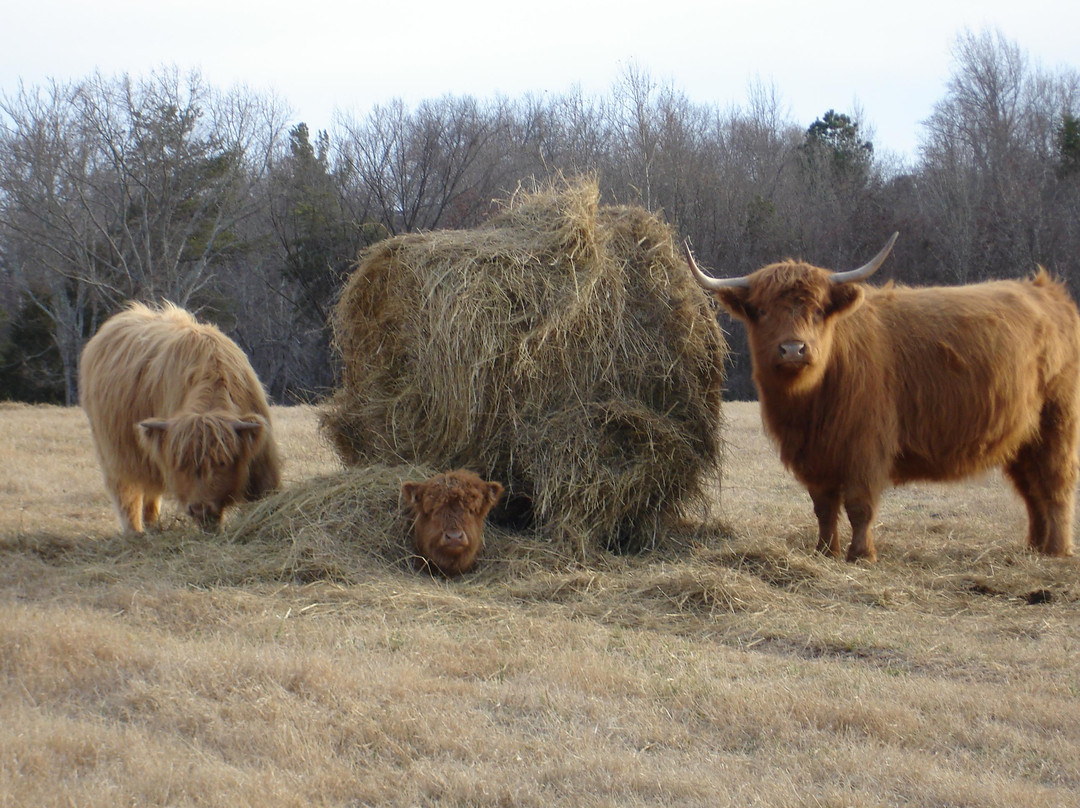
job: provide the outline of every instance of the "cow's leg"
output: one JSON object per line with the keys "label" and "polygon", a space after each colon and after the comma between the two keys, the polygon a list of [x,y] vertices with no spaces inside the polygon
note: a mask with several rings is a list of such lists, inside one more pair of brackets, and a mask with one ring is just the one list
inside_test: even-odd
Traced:
{"label": "cow's leg", "polygon": [[1005,472],[1024,501],[1028,513],[1029,527],[1027,542],[1031,548],[1040,552],[1045,552],[1049,533],[1048,524],[1048,515],[1045,499],[1040,490],[1037,465],[1037,453],[1031,445],[1021,449],[1014,460],[1005,467]]}
{"label": "cow's leg", "polygon": [[1041,421],[1042,477],[1047,495],[1047,537],[1042,548],[1044,553],[1054,556],[1067,556],[1072,555],[1076,484],[1080,471],[1077,453],[1080,442],[1080,414],[1076,410],[1075,396],[1070,396],[1064,405],[1050,404],[1044,405]]}
{"label": "cow's leg", "polygon": [[1047,537],[1041,551],[1052,556],[1061,557],[1073,555],[1073,528],[1075,509],[1075,490],[1076,470],[1073,464],[1071,485],[1067,482],[1068,474],[1061,474],[1066,480],[1059,483],[1052,497],[1049,512]]}
{"label": "cow's leg", "polygon": [[143,526],[146,528],[157,525],[160,516],[161,496],[148,493],[144,495],[142,509]]}
{"label": "cow's leg", "polygon": [[847,561],[852,562],[861,559],[871,562],[876,562],[876,549],[872,532],[872,524],[876,513],[877,495],[872,492],[863,492],[856,494],[849,493],[845,498],[845,507],[852,529],[852,540],[846,556]]}
{"label": "cow's leg", "polygon": [[818,523],[819,537],[817,547],[817,551],[835,558],[840,558],[841,552],[838,525],[842,498],[839,490],[830,488],[821,488],[811,487],[809,489]]}
{"label": "cow's leg", "polygon": [[143,494],[142,489],[129,483],[114,479],[109,479],[107,484],[113,499],[122,530],[126,532],[137,533],[143,532]]}
{"label": "cow's leg", "polygon": [[1072,555],[1075,493],[1078,476],[1077,444],[1080,440],[1080,424],[1072,406],[1063,407],[1052,401],[1044,405],[1040,418],[1040,432],[1036,439],[1022,448],[1006,470],[1022,496],[1029,511],[1029,545],[1039,552],[1054,556]]}

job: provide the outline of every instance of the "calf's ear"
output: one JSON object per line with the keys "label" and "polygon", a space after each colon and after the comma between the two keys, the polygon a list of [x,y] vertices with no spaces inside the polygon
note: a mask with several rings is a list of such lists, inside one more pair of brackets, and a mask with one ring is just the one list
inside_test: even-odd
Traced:
{"label": "calf's ear", "polygon": [[402,495],[407,503],[414,507],[418,505],[420,496],[421,484],[414,482],[403,482],[401,488]]}
{"label": "calf's ear", "polygon": [[498,502],[504,490],[502,483],[492,481],[483,483],[481,488],[483,495],[482,503],[476,515],[481,519],[485,518],[490,511]]}

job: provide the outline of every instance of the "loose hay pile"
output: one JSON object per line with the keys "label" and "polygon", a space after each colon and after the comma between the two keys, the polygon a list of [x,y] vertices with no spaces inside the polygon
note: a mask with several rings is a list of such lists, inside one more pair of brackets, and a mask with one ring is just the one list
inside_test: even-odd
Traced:
{"label": "loose hay pile", "polygon": [[303,580],[327,578],[343,581],[357,581],[366,562],[376,561],[381,565],[408,568],[414,560],[409,535],[409,519],[401,506],[400,495],[402,482],[425,480],[437,472],[433,468],[415,465],[384,466],[377,464],[311,479],[291,486],[245,508],[240,516],[229,524],[225,534],[229,542],[243,543],[256,542],[285,550],[277,552],[275,560],[283,577]]}
{"label": "loose hay pile", "polygon": [[[242,508],[223,530],[224,545],[231,548],[252,547],[252,552],[243,555],[243,563],[234,564],[242,580],[329,580],[349,584],[370,578],[377,570],[424,571],[437,578],[444,577],[414,552],[410,535],[411,519],[403,506],[401,488],[404,481],[423,481],[438,473],[434,467],[413,464],[393,465],[373,464],[344,470],[298,482]],[[552,545],[538,541],[530,531],[511,531],[489,522],[484,527],[485,545],[480,555],[479,571],[470,572],[469,580],[482,582],[527,579],[539,571],[567,568],[574,560]],[[222,579],[235,579],[223,574]]]}
{"label": "loose hay pile", "polygon": [[549,189],[511,199],[506,211],[476,230],[409,234],[379,243],[363,254],[340,299],[333,321],[335,344],[342,361],[342,386],[323,409],[322,425],[347,465],[422,463],[442,470],[465,466],[506,485],[509,508],[526,502],[538,528],[554,540],[570,541],[580,554],[599,547],[635,551],[657,543],[661,521],[704,506],[706,492],[717,484],[722,448],[720,439],[722,368],[727,349],[711,308],[675,250],[671,228],[647,211],[633,207],[601,207],[596,183],[583,182],[558,190]]}

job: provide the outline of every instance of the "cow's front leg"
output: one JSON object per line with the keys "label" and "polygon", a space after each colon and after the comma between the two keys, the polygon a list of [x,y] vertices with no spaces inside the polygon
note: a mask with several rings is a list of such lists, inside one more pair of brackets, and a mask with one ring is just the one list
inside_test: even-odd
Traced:
{"label": "cow's front leg", "polygon": [[848,549],[846,558],[849,563],[861,559],[871,562],[876,562],[876,550],[872,530],[872,525],[876,512],[876,497],[870,494],[857,496],[848,496],[845,501],[845,506],[852,529],[852,539]]}
{"label": "cow's front leg", "polygon": [[835,558],[839,558],[841,554],[838,526],[841,503],[841,495],[839,490],[830,488],[821,488],[811,487],[809,491],[813,504],[818,523],[818,540],[817,551]]}
{"label": "cow's front leg", "polygon": [[122,531],[126,533],[142,533],[144,528],[143,519],[144,508],[143,489],[124,481],[109,478],[106,483],[111,493]]}
{"label": "cow's front leg", "polygon": [[157,527],[160,518],[161,500],[161,496],[155,493],[149,492],[144,493],[142,508],[142,514],[143,528],[146,529],[153,527]]}

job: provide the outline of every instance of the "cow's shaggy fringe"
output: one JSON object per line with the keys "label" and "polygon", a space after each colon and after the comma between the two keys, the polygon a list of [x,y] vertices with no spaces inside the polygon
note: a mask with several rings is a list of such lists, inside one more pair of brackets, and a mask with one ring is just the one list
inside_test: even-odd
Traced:
{"label": "cow's shaggy fringe", "polygon": [[477,230],[404,235],[379,243],[364,253],[343,291],[333,321],[335,344],[342,361],[342,386],[324,408],[321,424],[347,466],[420,462],[441,470],[465,466],[507,486],[506,506],[492,515],[497,520],[516,506],[527,505],[540,531],[551,540],[569,542],[579,556],[600,548],[639,551],[662,541],[661,522],[705,507],[704,486],[717,486],[721,459],[721,385],[726,346],[713,311],[674,249],[672,229],[640,207],[601,207],[596,182],[580,182],[515,195],[502,213]]}

